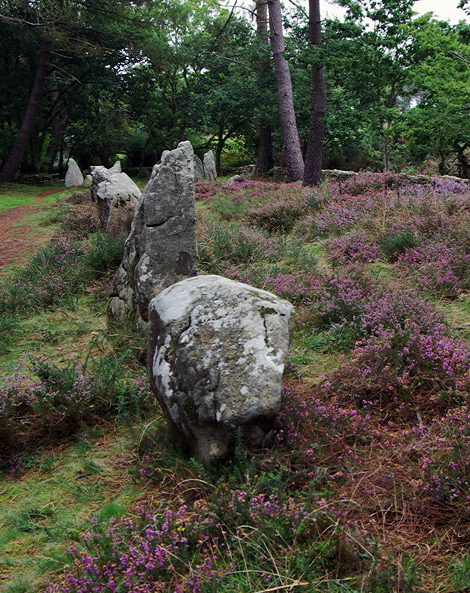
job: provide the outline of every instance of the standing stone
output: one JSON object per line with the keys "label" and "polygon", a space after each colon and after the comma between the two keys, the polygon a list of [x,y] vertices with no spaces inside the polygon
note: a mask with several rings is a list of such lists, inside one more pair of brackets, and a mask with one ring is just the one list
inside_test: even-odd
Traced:
{"label": "standing stone", "polygon": [[67,171],[65,177],[65,187],[69,188],[71,187],[75,187],[83,185],[84,179],[83,175],[75,160],[73,158],[69,158],[68,162]]}
{"label": "standing stone", "polygon": [[195,165],[195,182],[199,182],[203,181],[204,177],[204,166],[202,161],[195,153],[194,157]]}
{"label": "standing stone", "polygon": [[214,181],[217,177],[217,173],[215,161],[214,156],[212,150],[205,153],[203,167],[204,165],[204,177],[209,181]]}
{"label": "standing stone", "polygon": [[91,189],[91,194],[92,200],[97,202],[99,216],[103,230],[112,236],[116,238],[123,235],[128,235],[131,229],[133,219],[136,207],[141,195],[141,191],[133,181],[125,174],[112,169],[107,169],[102,166],[94,166],[92,170],[93,183]]}
{"label": "standing stone", "polygon": [[85,176],[83,184],[84,187],[91,187],[93,182],[93,178],[90,174]]}
{"label": "standing stone", "polygon": [[149,374],[152,387],[167,418],[185,440],[193,456],[204,462],[221,459],[231,453],[239,430],[247,440],[256,446],[262,444],[270,432],[281,407],[281,381],[289,345],[290,321],[294,308],[290,303],[268,292],[217,275],[207,275],[186,279],[166,289],[151,301],[149,309]]}
{"label": "standing stone", "polygon": [[110,172],[117,173],[121,173],[122,171],[121,167],[121,163],[119,160],[114,163],[114,164],[109,170]]}
{"label": "standing stone", "polygon": [[196,254],[196,220],[194,186],[194,154],[190,142],[181,142],[175,150],[163,152],[160,165],[155,167],[136,210],[131,232],[126,242],[123,260],[114,278],[112,296],[108,312],[110,321],[122,325],[134,322],[141,326],[146,325],[148,318],[148,306],[151,299],[168,286],[194,274]]}

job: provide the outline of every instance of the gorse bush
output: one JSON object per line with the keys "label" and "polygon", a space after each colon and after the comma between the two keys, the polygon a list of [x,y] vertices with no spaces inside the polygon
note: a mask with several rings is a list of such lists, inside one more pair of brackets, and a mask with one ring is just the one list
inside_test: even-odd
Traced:
{"label": "gorse bush", "polygon": [[287,233],[291,231],[297,221],[305,215],[308,208],[308,204],[304,198],[288,197],[272,202],[266,204],[255,209],[251,209],[247,212],[246,221],[248,224],[252,224],[269,232],[270,234],[275,233]]}
{"label": "gorse bush", "polygon": [[420,240],[412,230],[406,229],[407,230],[386,233],[379,238],[379,244],[382,251],[386,257],[390,262],[394,262],[409,249],[415,248],[420,244]]}

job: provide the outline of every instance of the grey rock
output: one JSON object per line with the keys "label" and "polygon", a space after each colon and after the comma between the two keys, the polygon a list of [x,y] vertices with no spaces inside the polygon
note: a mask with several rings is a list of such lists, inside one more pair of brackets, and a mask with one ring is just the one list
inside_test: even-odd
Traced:
{"label": "grey rock", "polygon": [[156,166],[137,206],[130,234],[126,241],[124,256],[113,282],[112,296],[108,310],[109,321],[118,325],[126,325],[133,323],[144,327],[148,320],[148,306],[151,299],[168,286],[194,274],[196,254],[196,220],[194,186],[194,154],[190,142],[181,142],[175,150],[164,152],[160,163]]}
{"label": "grey rock", "polygon": [[185,440],[192,455],[204,462],[225,458],[232,450],[239,430],[255,445],[260,445],[270,432],[281,407],[281,381],[289,344],[291,319],[294,309],[290,303],[268,292],[217,275],[207,275],[186,279],[167,288],[151,301],[149,309],[149,374],[152,387],[167,418]]}
{"label": "grey rock", "polygon": [[202,161],[195,153],[194,156],[195,178],[195,182],[199,182],[203,181],[204,177],[204,166]]}
{"label": "grey rock", "polygon": [[69,158],[68,162],[67,171],[65,177],[65,187],[69,188],[71,187],[75,187],[83,185],[84,179],[83,175],[75,160],[73,158]]}
{"label": "grey rock", "polygon": [[120,173],[122,172],[121,163],[119,160],[114,163],[114,165],[108,170],[111,172],[116,173]]}
{"label": "grey rock", "polygon": [[245,177],[242,176],[242,175],[236,174],[238,175],[235,175],[228,180],[228,184],[236,183],[240,183],[245,181]]}
{"label": "grey rock", "polygon": [[212,151],[208,151],[208,152],[204,154],[203,166],[204,168],[204,177],[209,181],[214,181],[217,177],[217,173],[214,155]]}
{"label": "grey rock", "polygon": [[86,175],[83,182],[83,186],[86,187],[91,187],[93,182],[93,178],[92,175],[88,174],[90,175]]}
{"label": "grey rock", "polygon": [[94,166],[91,174],[93,181],[91,189],[91,194],[92,200],[97,202],[99,216],[103,230],[114,237],[118,237],[123,235],[127,236],[130,232],[135,211],[138,202],[141,196],[141,192],[137,185],[125,174],[112,169],[107,169],[102,166]]}

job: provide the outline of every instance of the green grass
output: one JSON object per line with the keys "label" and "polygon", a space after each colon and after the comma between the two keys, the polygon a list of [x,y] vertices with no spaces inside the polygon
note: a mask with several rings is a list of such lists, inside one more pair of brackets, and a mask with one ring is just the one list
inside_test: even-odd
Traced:
{"label": "green grass", "polygon": [[95,429],[82,433],[80,440],[72,445],[42,452],[24,459],[24,472],[19,479],[3,475],[0,485],[0,589],[5,592],[23,582],[25,593],[35,593],[47,583],[51,571],[58,571],[68,560],[67,549],[74,544],[79,534],[89,529],[91,515],[96,515],[103,521],[122,514],[145,494],[145,489],[136,483],[127,470],[132,458],[131,452],[135,444],[137,434],[128,428],[107,426],[101,429]]}
{"label": "green grass", "polygon": [[30,204],[39,197],[40,194],[50,189],[57,189],[57,193],[44,197],[41,201],[42,204],[50,204],[56,201],[57,199],[69,194],[71,190],[64,190],[63,185],[51,186],[43,186],[39,187],[35,186],[30,186],[15,184],[0,188],[0,214],[8,210],[16,207]]}

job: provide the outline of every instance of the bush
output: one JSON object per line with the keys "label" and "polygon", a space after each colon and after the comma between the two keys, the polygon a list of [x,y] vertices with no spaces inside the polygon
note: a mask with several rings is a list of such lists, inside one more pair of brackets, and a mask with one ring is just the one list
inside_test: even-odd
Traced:
{"label": "bush", "polygon": [[305,215],[307,211],[307,204],[305,199],[300,199],[293,197],[287,197],[266,204],[257,208],[248,210],[246,217],[246,223],[254,225],[267,231],[271,234],[276,233],[287,233],[291,231],[297,221]]}
{"label": "bush", "polygon": [[379,244],[381,249],[388,261],[393,262],[397,261],[399,257],[409,249],[415,248],[420,244],[420,240],[414,231],[407,229],[406,230],[395,232],[390,232],[382,235],[379,239]]}

